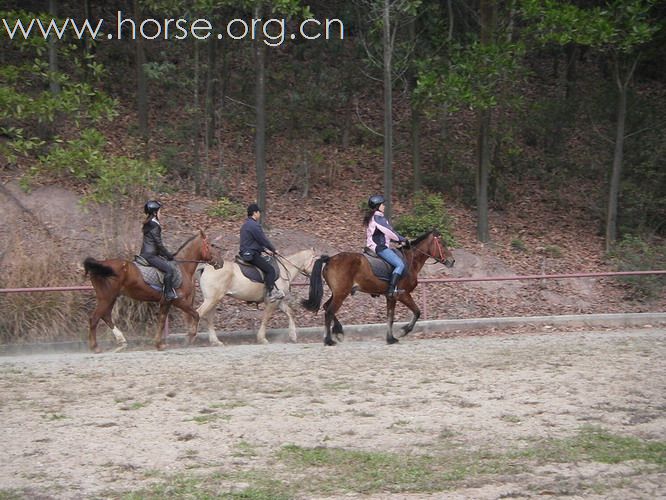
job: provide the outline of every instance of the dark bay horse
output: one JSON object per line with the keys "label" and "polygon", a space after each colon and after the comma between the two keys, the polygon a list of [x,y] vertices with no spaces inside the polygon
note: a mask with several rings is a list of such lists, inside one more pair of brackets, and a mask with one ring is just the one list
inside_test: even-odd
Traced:
{"label": "dark bay horse", "polygon": [[83,264],[86,274],[89,275],[96,294],[96,307],[90,316],[89,331],[89,349],[97,354],[101,351],[97,343],[96,330],[101,318],[112,330],[118,345],[117,350],[125,349],[127,342],[123,334],[114,324],[112,317],[112,311],[117,298],[121,295],[140,301],[160,302],[155,344],[158,351],[167,347],[162,335],[169,310],[172,305],[182,310],[192,318],[193,335],[187,338],[192,339],[197,331],[199,316],[193,306],[195,287],[194,274],[198,264],[213,260],[210,245],[204,232],[200,230],[197,234],[188,239],[175,254],[175,260],[182,274],[182,284],[177,290],[178,298],[171,302],[165,301],[161,290],[157,290],[146,283],[136,264],[129,260],[113,259],[99,261],[91,257],[86,258]]}
{"label": "dark bay horse", "polygon": [[[333,293],[323,306],[325,313],[325,334],[324,344],[329,346],[337,344],[331,337],[332,332],[338,335],[343,334],[342,326],[335,315],[346,298],[351,294],[358,291],[374,295],[385,295],[388,288],[388,283],[377,278],[373,272],[367,258],[360,253],[342,252],[331,257],[323,256],[316,261],[311,275],[308,299],[302,301],[302,305],[307,309],[314,312],[319,310],[323,294],[322,276]],[[393,297],[386,296],[387,306],[387,344],[397,343],[398,339],[394,337],[392,331],[396,301],[403,303],[412,313],[412,320],[403,327],[403,336],[408,334],[413,328],[420,315],[420,310],[411,295],[418,283],[417,276],[429,257],[449,267],[453,266],[455,261],[451,253],[442,242],[439,231],[433,230],[412,241],[404,251],[406,262],[406,270],[398,285],[402,292]]]}

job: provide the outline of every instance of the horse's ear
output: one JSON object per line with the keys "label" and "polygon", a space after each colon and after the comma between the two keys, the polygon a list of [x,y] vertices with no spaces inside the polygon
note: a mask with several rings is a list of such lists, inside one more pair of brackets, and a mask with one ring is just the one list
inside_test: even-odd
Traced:
{"label": "horse's ear", "polygon": [[204,232],[208,229],[206,228],[199,228],[199,230],[201,237],[205,239],[206,237],[206,233]]}

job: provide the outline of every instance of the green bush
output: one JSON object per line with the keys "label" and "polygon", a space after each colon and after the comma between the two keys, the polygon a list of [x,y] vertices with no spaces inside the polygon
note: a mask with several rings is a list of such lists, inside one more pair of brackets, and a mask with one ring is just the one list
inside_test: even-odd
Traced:
{"label": "green bush", "polygon": [[[666,270],[666,246],[658,241],[650,241],[637,236],[628,235],[624,237],[614,248],[609,256],[618,271]],[[640,276],[625,276],[618,279],[628,287],[631,297],[637,299],[651,299],[660,296],[666,286],[666,278],[662,275],[642,275]]]}
{"label": "green bush", "polygon": [[208,214],[213,217],[217,217],[226,220],[230,220],[242,217],[245,213],[245,207],[239,203],[225,197],[220,197],[213,207],[208,210]]}
{"label": "green bush", "polygon": [[437,229],[441,232],[443,241],[449,246],[455,245],[455,241],[451,233],[451,221],[446,211],[443,196],[436,194],[416,193],[414,203],[411,213],[403,215],[397,218],[395,222],[395,227],[398,232],[410,238],[416,237],[433,229]]}

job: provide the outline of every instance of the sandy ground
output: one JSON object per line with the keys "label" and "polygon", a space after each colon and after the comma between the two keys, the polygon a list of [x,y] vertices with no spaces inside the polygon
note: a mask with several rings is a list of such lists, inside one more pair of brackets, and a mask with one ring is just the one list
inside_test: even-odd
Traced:
{"label": "sandy ground", "polygon": [[[113,492],[137,490],[156,482],[158,475],[187,473],[211,474],[216,471],[265,467],[275,452],[287,444],[408,453],[432,453],[445,437],[469,449],[518,450],[537,439],[570,437],[586,425],[598,426],[613,434],[666,441],[666,329],[646,328],[640,330],[408,340],[391,347],[381,341],[347,342],[330,349],[318,344],[246,345],[100,354],[58,354],[0,358],[0,411],[3,433],[0,461],[0,494],[11,490],[27,498],[102,498]],[[630,462],[613,465],[588,463],[545,464],[526,473],[492,478],[436,495],[375,495],[370,498],[534,498],[650,498],[666,497],[666,474],[660,469]],[[601,493],[575,486],[601,480],[607,485]],[[245,455],[238,451],[250,446],[255,452]]]}

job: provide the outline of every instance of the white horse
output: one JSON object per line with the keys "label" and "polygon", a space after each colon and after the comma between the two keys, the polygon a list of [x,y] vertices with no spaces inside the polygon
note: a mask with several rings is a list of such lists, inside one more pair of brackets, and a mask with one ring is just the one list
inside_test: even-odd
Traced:
{"label": "white horse", "polygon": [[[216,270],[212,265],[204,264],[202,273],[199,281],[204,301],[197,310],[200,320],[204,320],[208,323],[209,342],[211,346],[223,345],[217,337],[213,321],[217,303],[227,295],[246,302],[265,303],[265,308],[260,328],[257,333],[257,343],[268,343],[266,336],[266,327],[269,319],[278,306],[287,316],[289,321],[289,337],[292,342],[297,342],[296,327],[291,306],[288,304],[289,294],[283,299],[273,302],[266,301],[265,284],[252,281],[243,275],[238,264],[232,261],[224,261],[223,266]],[[276,286],[285,293],[290,290],[291,283],[300,273],[308,277],[312,269],[315,259],[315,251],[313,247],[286,257],[277,256],[280,272],[280,277],[276,282]]]}

